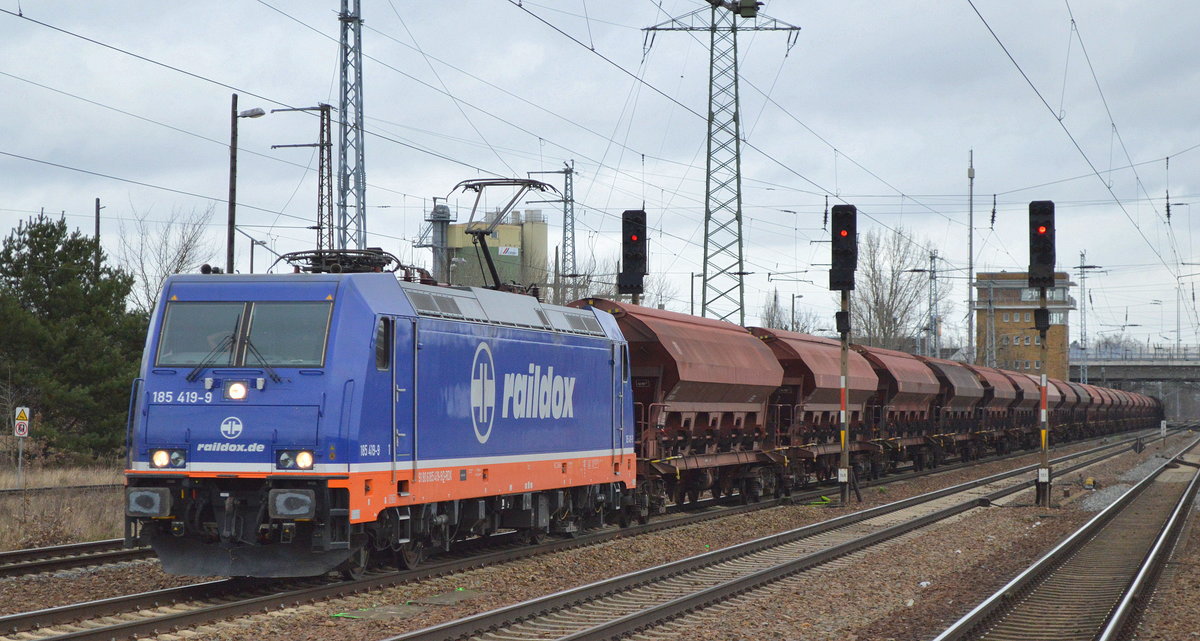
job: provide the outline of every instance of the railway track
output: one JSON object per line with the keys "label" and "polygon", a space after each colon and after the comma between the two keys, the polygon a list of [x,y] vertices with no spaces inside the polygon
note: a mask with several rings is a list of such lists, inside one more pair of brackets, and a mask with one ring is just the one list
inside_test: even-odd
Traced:
{"label": "railway track", "polygon": [[101,541],[10,551],[0,552],[0,577],[19,576],[66,569],[115,563],[148,558],[154,555],[148,548],[123,549],[123,539],[110,539]]}
{"label": "railway track", "polygon": [[[654,637],[654,628],[692,610],[705,608],[978,507],[1033,486],[1034,465],[1011,471],[704,554],[602,581],[389,639],[393,641],[475,638],[488,641],[555,638],[576,641],[618,638],[631,634]],[[1061,475],[1076,471],[1111,455],[1063,457],[1083,460],[1058,469]]]}
{"label": "railway track", "polygon": [[[0,577],[22,576],[73,568],[94,566],[124,562],[154,557],[149,548],[123,549],[123,539],[105,540],[49,547],[0,552]],[[908,471],[890,475],[878,481],[862,483],[863,488],[906,481],[924,476],[962,469],[979,463],[979,461],[946,463],[938,467],[919,471]],[[818,484],[814,488],[804,490],[786,499],[795,502],[806,502],[821,499],[831,488],[836,489],[836,484],[830,485]],[[729,501],[706,499],[696,503],[671,507],[673,511],[694,510],[704,510],[723,505]],[[1027,450],[990,458],[986,462],[1005,460],[1030,454]],[[780,500],[768,499],[757,504],[758,509],[779,505]],[[1132,436],[1101,447],[1119,447],[1136,439]],[[111,486],[76,486],[80,488],[107,488]],[[643,530],[629,530],[630,534]],[[670,528],[678,525],[672,521]],[[704,518],[716,518],[712,515]]]}
{"label": "railway track", "polygon": [[1117,641],[1131,636],[1144,596],[1148,596],[1200,487],[1200,455],[1182,455],[1185,467],[1171,459],[1012,581],[937,637],[935,641],[1082,640]]}
{"label": "railway track", "polygon": [[[377,571],[358,581],[311,580],[301,581],[226,579],[0,617],[0,631],[1,639],[109,640],[149,635],[249,614],[455,573],[487,565],[509,562],[530,556],[590,545],[620,537],[636,535],[738,514],[778,504],[781,500],[765,500],[758,504],[719,508],[712,502],[689,505],[669,517],[625,529],[612,528],[582,535],[574,539],[554,540],[535,547],[515,544],[503,545],[504,537],[499,537],[502,547],[483,553],[467,550],[414,571]],[[1062,459],[1084,456],[1111,456],[1126,450],[1129,439],[1098,446]],[[951,469],[956,466],[945,466],[936,470],[892,476],[888,480],[899,481]],[[807,501],[819,496],[820,491],[794,495],[791,501]]]}
{"label": "railway track", "polygon": [[124,487],[122,484],[94,484],[92,485],[60,486],[46,487],[12,488],[8,488],[0,489],[0,497],[9,497],[33,494],[44,494],[71,491],[89,491],[118,490]]}

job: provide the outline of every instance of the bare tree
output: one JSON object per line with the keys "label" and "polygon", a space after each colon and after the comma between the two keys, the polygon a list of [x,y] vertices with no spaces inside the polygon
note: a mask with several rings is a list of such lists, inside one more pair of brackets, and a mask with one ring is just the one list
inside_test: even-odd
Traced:
{"label": "bare tree", "polygon": [[779,290],[775,288],[764,303],[760,316],[760,320],[761,326],[765,328],[786,329],[790,329],[791,323],[788,312],[784,310],[780,302]]}
{"label": "bare tree", "polygon": [[780,329],[801,333],[811,333],[831,325],[831,320],[826,319],[810,308],[796,308],[794,298],[791,307],[787,307],[782,303],[778,289],[774,289],[765,301],[759,320],[762,327]]}
{"label": "bare tree", "polygon": [[678,300],[678,290],[675,284],[661,274],[648,274],[644,280],[644,290],[643,305],[664,309],[668,309]]}
{"label": "bare tree", "polygon": [[153,311],[164,281],[169,275],[194,270],[209,260],[216,250],[204,235],[215,209],[211,205],[205,210],[194,209],[186,214],[175,208],[166,222],[155,222],[149,219],[149,210],[139,212],[131,207],[133,221],[130,229],[121,223],[118,256],[121,264],[137,279],[130,296],[133,307],[138,311],[148,314]]}
{"label": "bare tree", "polygon": [[811,308],[796,309],[795,316],[791,318],[791,331],[802,333],[811,334],[820,331],[831,331],[830,329],[834,323],[832,316],[826,317],[819,314]]}
{"label": "bare tree", "polygon": [[926,293],[926,281],[921,274],[910,271],[921,268],[926,257],[922,248],[905,238],[904,229],[885,234],[874,229],[861,236],[856,287],[851,296],[851,310],[855,340],[863,344],[893,349],[901,349],[907,346],[921,322]]}

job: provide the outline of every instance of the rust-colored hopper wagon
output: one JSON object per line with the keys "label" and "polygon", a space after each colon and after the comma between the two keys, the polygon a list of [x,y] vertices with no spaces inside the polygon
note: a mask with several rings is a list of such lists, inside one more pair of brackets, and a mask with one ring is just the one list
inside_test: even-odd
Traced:
{"label": "rust-colored hopper wagon", "polygon": [[[840,455],[841,405],[841,345],[837,340],[775,329],[753,327],[749,330],[771,349],[783,368],[783,384],[771,397],[769,415],[772,426],[777,426],[781,445],[788,446],[787,455],[795,461],[788,473],[803,483],[813,476],[822,480],[834,472]],[[869,362],[855,350],[847,350],[847,418],[850,429],[849,450],[855,459],[873,459],[881,448],[872,442],[874,425],[864,421],[866,403],[877,392],[878,378]]]}
{"label": "rust-colored hopper wagon", "polygon": [[770,348],[743,327],[731,323],[602,299],[586,299],[572,304],[579,307],[592,307],[613,314],[629,345],[633,395],[638,428],[639,474],[660,488],[652,494],[652,501],[669,498],[695,500],[707,489],[718,495],[740,490],[750,499],[779,489],[779,473],[770,471],[778,466],[771,453],[779,447],[776,435],[767,433],[767,405],[770,397],[783,383],[783,370]]}

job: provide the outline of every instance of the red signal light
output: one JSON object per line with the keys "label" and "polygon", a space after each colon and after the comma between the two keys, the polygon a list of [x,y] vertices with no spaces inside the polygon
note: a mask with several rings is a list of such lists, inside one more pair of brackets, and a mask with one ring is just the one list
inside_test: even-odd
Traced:
{"label": "red signal light", "polygon": [[1037,228],[1037,233],[1040,234],[1045,234],[1047,231],[1047,227],[1043,225]]}
{"label": "red signal light", "polygon": [[844,229],[840,230],[839,235],[842,237],[847,237],[848,235],[848,230]]}
{"label": "red signal light", "polygon": [[633,242],[637,242],[639,237],[635,234],[633,235],[631,235],[630,240]]}

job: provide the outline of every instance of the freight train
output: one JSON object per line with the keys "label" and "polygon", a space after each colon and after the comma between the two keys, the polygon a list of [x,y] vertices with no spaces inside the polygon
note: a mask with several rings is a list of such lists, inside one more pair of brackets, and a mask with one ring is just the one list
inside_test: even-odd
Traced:
{"label": "freight train", "polygon": [[[447,549],[456,541],[511,530],[530,542],[613,523],[644,521],[674,503],[739,493],[744,500],[783,494],[830,475],[838,455],[840,344],[827,338],[734,324],[602,299],[585,299],[566,306],[543,304],[534,297],[488,289],[440,286],[413,273],[336,273],[334,268],[284,275],[189,274],[168,278],[152,317],[139,377],[132,389],[127,440],[126,543],[152,545],[167,572],[186,575],[313,576],[336,570],[353,577],[377,561],[412,568],[430,550]],[[953,455],[969,458],[1035,445],[1039,388],[1033,376],[855,345],[849,356],[848,398],[852,463],[860,476],[880,475],[905,461],[924,468]],[[1054,441],[1156,425],[1162,409],[1155,399],[1135,393],[1051,380],[1048,403]]]}

